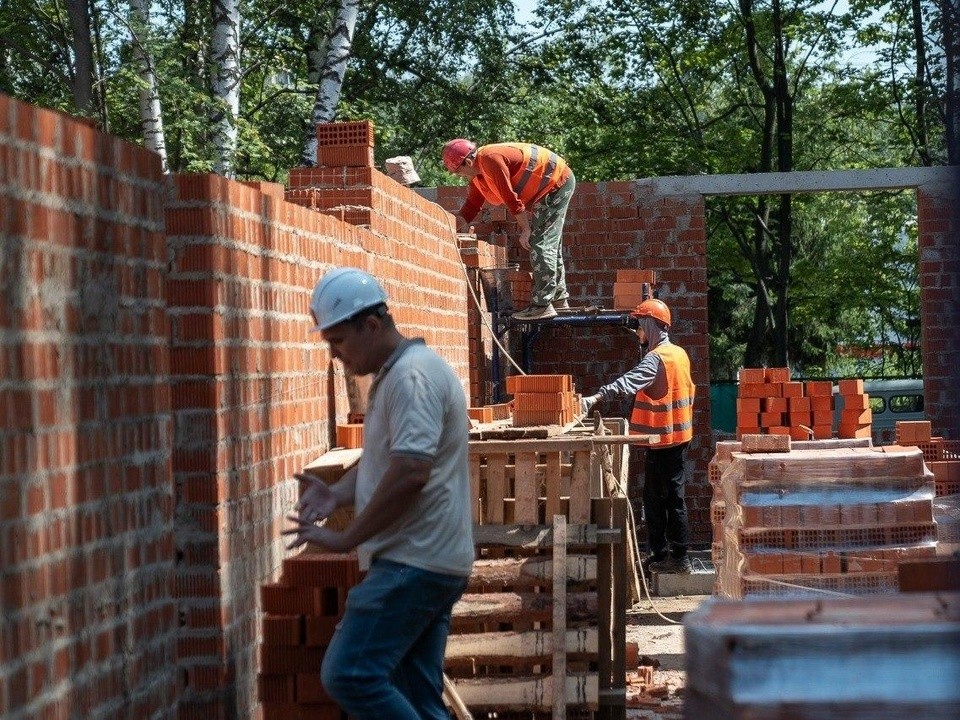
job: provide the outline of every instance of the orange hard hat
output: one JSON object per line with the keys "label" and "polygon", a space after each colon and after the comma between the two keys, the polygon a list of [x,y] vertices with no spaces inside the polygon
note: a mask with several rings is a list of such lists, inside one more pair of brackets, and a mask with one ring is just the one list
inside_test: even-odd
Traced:
{"label": "orange hard hat", "polygon": [[451,172],[455,172],[462,166],[465,159],[476,150],[476,144],[468,139],[461,138],[457,138],[447,142],[444,147],[442,153],[442,160],[447,170]]}
{"label": "orange hard hat", "polygon": [[634,317],[651,317],[665,325],[667,327],[671,327],[671,314],[667,305],[660,300],[655,298],[646,300],[639,304],[631,314]]}

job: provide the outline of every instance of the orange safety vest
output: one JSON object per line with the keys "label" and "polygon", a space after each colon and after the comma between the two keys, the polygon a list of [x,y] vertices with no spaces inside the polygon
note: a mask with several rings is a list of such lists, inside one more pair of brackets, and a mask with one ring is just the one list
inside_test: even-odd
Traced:
{"label": "orange safety vest", "polygon": [[[555,153],[537,145],[520,143],[503,143],[484,146],[479,149],[478,153],[482,153],[486,150],[507,146],[519,149],[523,156],[523,161],[511,174],[510,183],[523,206],[529,207],[548,192],[556,188],[567,167],[566,161]],[[500,197],[493,186],[487,183],[483,176],[477,176],[474,181],[484,198],[493,205],[505,204],[505,199]]]}
{"label": "orange safety vest", "polygon": [[629,429],[631,434],[660,435],[655,447],[666,447],[691,441],[693,434],[693,406],[695,395],[695,386],[691,378],[689,357],[683,348],[666,342],[651,350],[661,359],[666,376],[667,386],[666,395],[654,400],[643,390],[637,391],[630,420]]}

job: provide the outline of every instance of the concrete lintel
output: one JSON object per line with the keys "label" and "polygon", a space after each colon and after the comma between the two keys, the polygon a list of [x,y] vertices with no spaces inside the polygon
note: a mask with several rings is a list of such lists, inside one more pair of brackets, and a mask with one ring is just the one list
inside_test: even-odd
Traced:
{"label": "concrete lintel", "polygon": [[667,176],[638,181],[643,184],[649,183],[658,195],[685,195],[697,193],[707,196],[752,195],[795,193],[908,189],[923,186],[951,186],[960,192],[960,167],[954,166],[885,168],[858,170],[800,171],[785,173],[769,173],[687,176]]}

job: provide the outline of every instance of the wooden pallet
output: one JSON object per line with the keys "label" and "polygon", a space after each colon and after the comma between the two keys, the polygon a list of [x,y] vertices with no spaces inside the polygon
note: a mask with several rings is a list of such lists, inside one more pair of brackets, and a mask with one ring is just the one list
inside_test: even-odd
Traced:
{"label": "wooden pallet", "polygon": [[483,524],[475,526],[475,541],[480,559],[476,562],[467,592],[454,608],[444,667],[463,702],[480,718],[485,712],[528,713],[526,717],[566,718],[569,711],[609,720],[625,717],[625,619],[627,597],[625,536],[627,511],[625,498],[593,500],[590,508],[591,522],[570,524],[562,513],[554,516],[550,525]]}

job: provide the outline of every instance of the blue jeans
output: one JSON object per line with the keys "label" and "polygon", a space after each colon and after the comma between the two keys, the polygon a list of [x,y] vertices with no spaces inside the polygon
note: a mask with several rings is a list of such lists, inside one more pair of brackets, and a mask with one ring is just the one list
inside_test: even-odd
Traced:
{"label": "blue jeans", "polygon": [[452,608],[466,588],[468,578],[439,574],[379,558],[374,561],[364,581],[349,592],[345,613],[324,656],[321,675],[326,692],[353,718],[361,720],[449,720],[443,701],[443,662]]}

